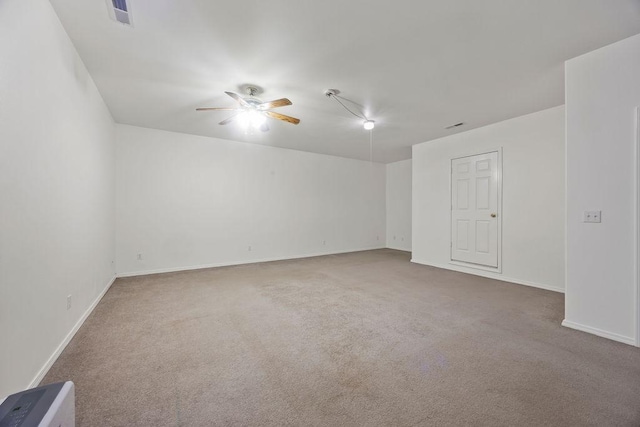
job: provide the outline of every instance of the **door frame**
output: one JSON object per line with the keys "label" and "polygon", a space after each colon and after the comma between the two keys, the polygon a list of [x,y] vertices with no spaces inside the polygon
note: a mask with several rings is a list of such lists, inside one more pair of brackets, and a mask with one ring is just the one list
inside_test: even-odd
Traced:
{"label": "door frame", "polygon": [[634,146],[635,150],[635,163],[634,167],[635,171],[635,244],[634,271],[636,285],[635,294],[636,305],[635,309],[636,321],[636,330],[635,343],[636,347],[640,347],[640,258],[640,172],[640,105],[635,110],[635,142]]}
{"label": "door frame", "polygon": [[[502,168],[503,150],[502,146],[495,149],[490,149],[463,155],[459,155],[455,157],[451,157],[449,161],[449,204],[448,225],[450,246],[449,251],[449,264],[469,268],[497,273],[502,273],[502,203],[503,173]],[[453,260],[452,257],[452,217],[453,201],[452,197],[453,193],[452,177],[453,173],[453,161],[456,160],[479,155],[492,153],[497,151],[497,169],[497,226],[498,230],[497,243],[497,267],[493,267]]]}

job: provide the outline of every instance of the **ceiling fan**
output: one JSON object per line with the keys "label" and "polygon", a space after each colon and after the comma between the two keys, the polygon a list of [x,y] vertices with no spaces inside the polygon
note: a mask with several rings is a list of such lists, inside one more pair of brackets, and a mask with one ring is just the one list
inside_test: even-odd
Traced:
{"label": "ceiling fan", "polygon": [[210,107],[197,108],[196,111],[233,111],[237,113],[219,123],[221,125],[225,125],[237,119],[244,126],[257,128],[264,132],[269,130],[266,120],[268,117],[284,121],[296,125],[300,123],[299,119],[289,116],[271,111],[271,109],[293,104],[288,98],[283,98],[267,102],[262,101],[255,96],[259,93],[259,89],[253,86],[247,86],[248,97],[243,97],[233,92],[224,92],[239,103],[238,108]]}

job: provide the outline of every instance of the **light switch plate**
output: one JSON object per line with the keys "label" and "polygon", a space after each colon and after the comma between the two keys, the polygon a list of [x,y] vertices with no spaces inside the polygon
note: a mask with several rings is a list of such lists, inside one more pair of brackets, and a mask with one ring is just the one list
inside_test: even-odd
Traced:
{"label": "light switch plate", "polygon": [[601,221],[601,211],[584,211],[584,215],[583,222],[588,223],[600,223]]}

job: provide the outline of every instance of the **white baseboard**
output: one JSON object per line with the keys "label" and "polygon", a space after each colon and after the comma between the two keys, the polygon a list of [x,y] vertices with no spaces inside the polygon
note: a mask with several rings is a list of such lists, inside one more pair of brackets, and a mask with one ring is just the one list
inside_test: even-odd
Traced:
{"label": "white baseboard", "polygon": [[208,264],[166,268],[117,273],[116,277],[120,278],[140,276],[145,275],[167,273],[203,269],[221,267],[268,262],[289,260],[340,254],[358,252],[381,249],[385,249],[385,246],[376,246],[368,248],[363,248],[339,251],[332,251],[312,253],[283,257],[272,257],[259,259],[243,260]]}
{"label": "white baseboard", "polygon": [[395,251],[407,252],[409,254],[411,253],[411,249],[403,248],[395,248],[392,246],[387,246],[386,249],[393,249]]}
{"label": "white baseboard", "polygon": [[407,252],[411,252],[412,250],[412,248],[410,247],[406,247],[390,245],[387,245],[386,248],[396,250]]}
{"label": "white baseboard", "polygon": [[596,328],[569,321],[565,319],[562,323],[562,326],[606,338],[626,344],[634,346],[637,346],[636,340],[631,337],[627,337],[619,334],[606,331]]}
{"label": "white baseboard", "polygon": [[52,366],[86,320],[109,289],[117,277],[114,275],[102,292],[97,297],[84,313],[64,339],[30,383],[26,388],[27,389],[37,387]]}
{"label": "white baseboard", "polygon": [[466,268],[452,264],[447,264],[445,265],[423,262],[412,258],[411,262],[418,264],[445,269],[458,272],[475,275],[496,280],[532,287],[538,288],[555,292],[564,293],[564,289],[555,286],[517,279],[505,276],[499,273],[485,272],[485,271]]}

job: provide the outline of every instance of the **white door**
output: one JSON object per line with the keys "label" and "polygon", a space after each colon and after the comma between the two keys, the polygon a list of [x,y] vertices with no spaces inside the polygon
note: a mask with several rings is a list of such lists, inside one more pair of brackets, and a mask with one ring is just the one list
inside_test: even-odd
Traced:
{"label": "white door", "polygon": [[451,260],[498,268],[499,239],[498,196],[500,174],[498,160],[498,151],[452,160],[451,195]]}

